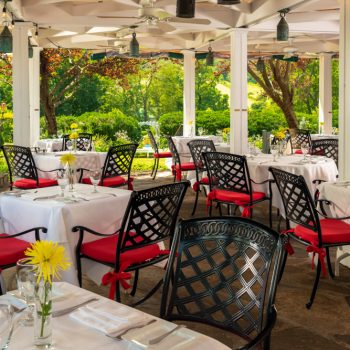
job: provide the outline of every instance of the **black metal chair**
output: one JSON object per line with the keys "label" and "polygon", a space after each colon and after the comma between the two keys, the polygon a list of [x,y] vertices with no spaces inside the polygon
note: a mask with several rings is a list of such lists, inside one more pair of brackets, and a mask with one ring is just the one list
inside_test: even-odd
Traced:
{"label": "black metal chair", "polygon": [[2,281],[1,271],[11,267],[16,266],[17,261],[25,257],[24,253],[31,245],[31,243],[17,238],[15,237],[21,236],[25,234],[34,232],[36,240],[40,240],[40,231],[46,233],[48,229],[41,227],[33,228],[19,233],[13,234],[9,234],[1,233],[0,236],[0,296],[3,292],[1,286],[1,279]]}
{"label": "black metal chair", "polygon": [[[5,145],[1,147],[3,152],[8,168],[10,179],[10,189],[12,190],[13,186],[22,189],[30,189],[54,186],[59,184],[55,179],[45,178],[40,178],[38,175],[38,170],[42,172],[47,172],[49,173],[60,169],[54,169],[49,171],[45,171],[37,168],[30,148],[29,147],[25,147],[13,145]],[[13,182],[13,177],[18,177],[21,178]]]}
{"label": "black metal chair", "polygon": [[196,168],[194,163],[190,162],[182,163],[178,152],[175,144],[171,136],[167,137],[169,149],[172,155],[173,160],[172,171],[174,175],[174,180],[181,181],[182,177],[182,172],[193,171],[195,171]]}
{"label": "black metal chair", "polygon": [[[81,258],[85,258],[93,260],[114,268],[114,272],[106,274],[102,281],[104,285],[110,284],[110,298],[114,298],[120,302],[120,283],[126,289],[130,287],[125,281],[131,278],[131,271],[135,271],[135,278],[131,295],[135,295],[139,269],[155,264],[168,258],[169,250],[162,250],[158,243],[168,241],[170,247],[178,214],[189,182],[181,182],[135,192],[132,193],[121,227],[118,231],[111,235],[103,234],[82,226],[73,227],[73,232],[79,232],[79,238],[76,250],[78,277],[80,285],[82,281]],[[152,295],[162,285],[162,279],[145,297],[133,305],[138,305]],[[103,238],[90,242],[84,242],[84,232],[90,233]]]}
{"label": "black metal chair", "polygon": [[149,131],[148,129],[148,136],[150,140],[152,147],[154,151],[153,155],[154,159],[154,164],[152,169],[151,176],[153,179],[153,181],[156,177],[159,165],[159,159],[168,158],[172,158],[172,156],[171,152],[160,152],[157,144],[153,134],[150,129]]}
{"label": "black metal chair", "polygon": [[298,154],[302,154],[301,149],[301,145],[306,143],[311,149],[311,137],[310,132],[309,130],[299,129],[289,129],[288,134],[289,132],[289,138],[291,145],[291,149],[292,153]]}
{"label": "black metal chair", "polygon": [[[76,141],[77,143],[77,150],[80,151],[86,151],[85,144],[86,140],[87,141],[89,142],[89,146],[88,151],[91,151],[92,149],[92,138],[93,134],[89,133],[79,133],[79,135]],[[62,151],[64,151],[68,150],[67,146],[66,144],[69,139],[69,135],[64,135],[63,138]]]}
{"label": "black metal chair", "polygon": [[195,202],[193,208],[192,215],[194,215],[197,206],[200,189],[201,186],[209,186],[209,180],[208,176],[203,176],[203,174],[206,170],[205,165],[205,161],[203,155],[204,152],[216,152],[215,146],[212,140],[200,139],[189,141],[188,145],[192,158],[193,162],[195,165],[196,177],[196,181],[193,185],[193,189],[196,193]]}
{"label": "black metal chair", "polygon": [[161,317],[170,320],[181,320],[199,322],[232,332],[246,340],[248,344],[240,349],[256,349],[262,343],[265,350],[270,349],[270,335],[276,321],[277,313],[274,305],[277,285],[277,279],[281,261],[282,242],[278,233],[261,224],[248,219],[228,217],[217,217],[185,220],[180,222],[176,236],[173,242],[166,273],[161,305]]}
{"label": "black metal chair", "polygon": [[337,165],[338,167],[338,139],[320,139],[316,140],[312,140],[311,143],[311,154],[314,155],[318,155],[333,159]]}
{"label": "black metal chair", "polygon": [[[130,176],[133,161],[138,144],[124,144],[122,145],[114,146],[110,148],[107,154],[104,165],[102,169],[102,173],[100,182],[98,186],[114,187],[118,187],[122,186],[127,185],[129,190],[133,190],[133,177]],[[77,170],[81,171],[80,182],[86,184],[91,184],[91,180],[88,177],[84,178],[84,171],[89,171],[89,169],[81,168]],[[121,175],[128,175],[126,177]]]}
{"label": "black metal chair", "polygon": [[[278,169],[270,167],[269,169],[272,174],[282,198],[286,215],[287,235],[307,247],[306,249],[308,253],[318,254],[318,260],[316,276],[310,299],[306,306],[309,310],[312,306],[316,293],[320,277],[321,271],[326,275],[326,267],[324,259],[326,256],[329,273],[332,278],[334,277],[331,265],[329,253],[329,248],[339,246],[350,245],[350,225],[341,220],[350,219],[350,217],[338,218],[328,218],[324,209],[324,204],[331,205],[331,202],[324,200],[313,200],[303,176],[297,175]],[[321,212],[317,211],[316,204],[320,203]],[[295,228],[291,229],[290,221],[296,224]],[[284,265],[287,257],[285,252],[284,261]],[[319,218],[320,213],[324,218]]]}
{"label": "black metal chair", "polygon": [[254,191],[252,187],[253,182],[250,178],[247,162],[245,156],[219,152],[208,152],[203,154],[209,179],[210,191],[207,197],[207,207],[209,207],[209,215],[211,215],[213,201],[218,202],[221,215],[221,203],[225,204],[229,207],[232,205],[243,207],[242,217],[252,217],[252,209],[255,204],[267,200],[269,201],[269,218],[270,228],[272,225],[272,209],[271,205],[272,199],[271,180],[267,180],[261,183],[253,183],[258,184],[262,184],[269,183],[269,197],[263,192]]}

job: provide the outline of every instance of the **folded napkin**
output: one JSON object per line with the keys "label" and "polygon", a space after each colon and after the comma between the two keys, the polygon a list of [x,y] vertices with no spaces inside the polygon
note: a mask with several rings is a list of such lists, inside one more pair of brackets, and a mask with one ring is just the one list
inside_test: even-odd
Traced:
{"label": "folded napkin", "polygon": [[74,197],[78,199],[81,198],[86,200],[90,200],[106,198],[110,198],[115,197],[112,195],[107,193],[99,192],[93,193],[95,192],[78,192],[74,194]]}
{"label": "folded napkin", "polygon": [[132,326],[136,326],[144,324],[150,319],[147,315],[135,309],[107,300],[101,300],[99,301],[92,304],[94,305],[89,304],[70,314],[70,317],[77,321],[82,323],[87,326],[98,330],[106,334],[111,334],[120,333]]}
{"label": "folded napkin", "polygon": [[32,200],[37,199],[54,196],[56,195],[59,196],[60,194],[60,189],[58,186],[54,186],[52,187],[51,187],[43,189],[31,191],[25,191],[25,193],[21,194],[21,198],[31,199]]}

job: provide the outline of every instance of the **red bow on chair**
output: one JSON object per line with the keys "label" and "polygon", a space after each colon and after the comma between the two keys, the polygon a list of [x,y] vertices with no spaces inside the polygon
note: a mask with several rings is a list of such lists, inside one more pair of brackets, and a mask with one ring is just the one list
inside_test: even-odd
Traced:
{"label": "red bow on chair", "polygon": [[[289,239],[288,240],[284,245],[284,249],[287,251],[288,255],[292,255],[294,254],[294,250],[293,247],[290,242]],[[280,232],[280,234],[283,234],[287,235],[289,233],[294,233],[294,229],[288,229],[290,230],[285,230]]]}
{"label": "red bow on chair", "polygon": [[119,281],[124,289],[128,289],[131,287],[129,283],[126,282],[126,280],[130,280],[132,276],[131,273],[127,272],[123,272],[117,273],[114,271],[113,272],[109,272],[104,275],[101,282],[104,286],[110,285],[109,296],[109,298],[113,300],[115,296],[116,284],[117,281]]}
{"label": "red bow on chair", "polygon": [[315,246],[309,245],[311,246],[307,246],[306,251],[309,253],[313,253],[312,262],[312,269],[314,269],[315,265],[314,261],[315,255],[316,253],[319,256],[318,261],[321,265],[322,273],[324,277],[327,275],[327,272],[324,257],[325,259],[326,253],[326,252],[324,248],[320,248]]}

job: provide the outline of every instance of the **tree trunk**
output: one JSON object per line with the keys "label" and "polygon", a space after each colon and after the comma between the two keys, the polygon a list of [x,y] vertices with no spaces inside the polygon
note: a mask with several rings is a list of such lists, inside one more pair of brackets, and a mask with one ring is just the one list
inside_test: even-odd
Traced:
{"label": "tree trunk", "polygon": [[289,128],[291,129],[298,128],[298,122],[296,117],[295,112],[291,104],[285,104],[280,106],[286,118],[287,123]]}

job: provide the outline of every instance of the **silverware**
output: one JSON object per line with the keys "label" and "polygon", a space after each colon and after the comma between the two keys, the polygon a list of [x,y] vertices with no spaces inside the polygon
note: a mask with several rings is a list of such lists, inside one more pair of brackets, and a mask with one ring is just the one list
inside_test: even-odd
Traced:
{"label": "silverware", "polygon": [[106,334],[106,336],[117,340],[122,340],[122,336],[129,332],[130,331],[134,329],[137,329],[142,328],[153,323],[157,321],[156,319],[152,319],[147,322],[143,324],[135,326],[130,326],[130,327],[126,329],[122,332],[116,335],[114,334]]}
{"label": "silverware", "polygon": [[52,317],[59,317],[68,314],[77,309],[87,304],[98,300],[98,298],[92,298],[83,302],[71,307],[61,310],[59,310],[52,312]]}
{"label": "silverware", "polygon": [[78,195],[72,194],[72,198],[85,201],[90,201],[88,199],[84,198],[83,197]]}
{"label": "silverware", "polygon": [[38,197],[34,198],[33,201],[39,200],[43,200],[50,199],[58,197],[58,194],[53,195],[40,197]]}
{"label": "silverware", "polygon": [[149,346],[150,345],[153,345],[158,343],[165,339],[167,337],[174,332],[180,329],[180,328],[184,328],[187,326],[183,325],[177,325],[176,327],[169,331],[159,336],[148,341]]}

